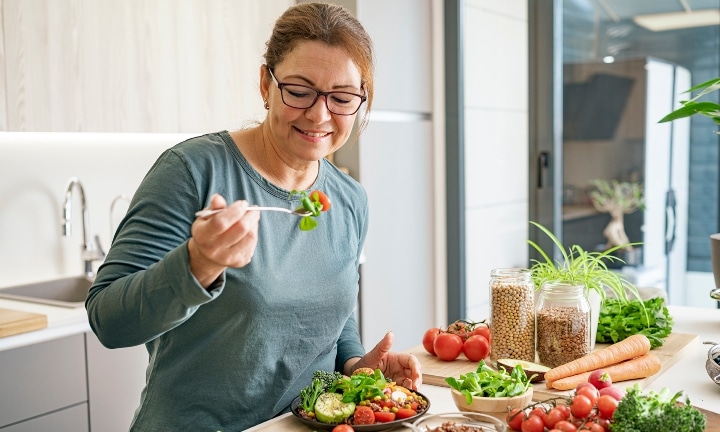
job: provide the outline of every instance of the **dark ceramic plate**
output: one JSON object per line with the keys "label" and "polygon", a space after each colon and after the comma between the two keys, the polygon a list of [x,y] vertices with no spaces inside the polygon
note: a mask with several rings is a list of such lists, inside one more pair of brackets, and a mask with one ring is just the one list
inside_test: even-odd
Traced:
{"label": "dark ceramic plate", "polygon": [[[426,409],[422,412],[412,417],[385,423],[380,423],[369,425],[351,425],[356,432],[387,431],[398,427],[405,423],[412,423],[427,413],[430,406],[430,402],[424,394],[418,392],[414,392],[426,400],[428,404]],[[306,425],[314,429],[331,431],[338,424],[326,424],[318,421],[305,419],[299,413],[298,408],[300,404],[300,397],[296,397],[291,404],[291,411],[296,418]]]}

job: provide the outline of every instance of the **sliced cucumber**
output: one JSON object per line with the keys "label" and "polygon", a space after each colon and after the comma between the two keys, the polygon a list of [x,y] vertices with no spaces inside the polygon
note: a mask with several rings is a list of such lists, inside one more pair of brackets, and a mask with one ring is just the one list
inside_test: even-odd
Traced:
{"label": "sliced cucumber", "polygon": [[342,395],[335,393],[323,393],[318,398],[315,405],[315,413],[317,420],[323,423],[334,424],[343,422],[347,418],[355,412],[355,405],[353,402],[345,403],[342,400]]}

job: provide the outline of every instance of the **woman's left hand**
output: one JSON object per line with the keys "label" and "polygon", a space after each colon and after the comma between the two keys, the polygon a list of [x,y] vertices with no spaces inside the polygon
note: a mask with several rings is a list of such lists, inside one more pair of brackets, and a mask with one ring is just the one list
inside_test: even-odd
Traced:
{"label": "woman's left hand", "polygon": [[421,365],[418,359],[412,354],[391,351],[394,336],[392,332],[388,332],[385,336],[374,348],[353,364],[349,368],[351,372],[359,368],[366,367],[372,369],[380,369],[386,377],[407,388],[414,390],[418,390],[422,383]]}

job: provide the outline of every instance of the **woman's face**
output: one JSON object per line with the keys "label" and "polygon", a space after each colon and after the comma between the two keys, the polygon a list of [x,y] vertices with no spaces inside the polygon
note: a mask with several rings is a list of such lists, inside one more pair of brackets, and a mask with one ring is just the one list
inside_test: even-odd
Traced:
{"label": "woman's face", "polygon": [[[294,165],[317,161],[340,148],[349,139],[357,113],[352,115],[339,115],[331,113],[327,108],[325,97],[321,95],[310,108],[304,109],[293,108],[284,104],[278,87],[269,75],[264,65],[261,69],[261,94],[268,100],[269,110],[265,127],[269,129],[269,134],[273,146],[279,155],[287,164]],[[272,71],[279,83],[304,85],[320,91],[342,91],[360,94],[366,94],[361,87],[361,74],[347,53],[341,47],[333,47],[317,41],[300,42]]]}

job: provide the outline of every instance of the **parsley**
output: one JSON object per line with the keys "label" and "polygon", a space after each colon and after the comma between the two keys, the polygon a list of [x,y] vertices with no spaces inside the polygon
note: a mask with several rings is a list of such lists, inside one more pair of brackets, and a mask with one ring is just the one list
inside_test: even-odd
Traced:
{"label": "parsley", "polygon": [[597,333],[597,343],[615,343],[634,334],[642,334],[648,337],[651,343],[651,348],[661,347],[666,337],[672,332],[673,320],[662,298],[656,297],[644,301],[633,299],[626,302],[614,298],[605,300],[600,310]]}

